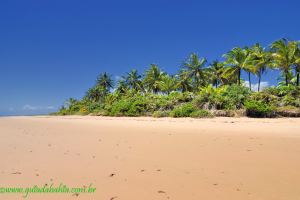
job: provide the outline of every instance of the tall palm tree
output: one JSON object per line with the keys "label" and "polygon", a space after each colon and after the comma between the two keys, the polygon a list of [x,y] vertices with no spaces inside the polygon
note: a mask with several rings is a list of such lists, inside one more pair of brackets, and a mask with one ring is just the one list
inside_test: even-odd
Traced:
{"label": "tall palm tree", "polygon": [[297,49],[295,55],[295,67],[296,81],[296,85],[299,86],[300,78],[300,48],[298,44]]}
{"label": "tall palm tree", "polygon": [[90,100],[96,102],[98,102],[104,100],[104,98],[107,94],[108,91],[104,88],[104,87],[100,86],[97,85],[89,89],[86,93],[85,97]]}
{"label": "tall palm tree", "polygon": [[162,78],[165,74],[165,72],[161,71],[159,67],[157,65],[153,64],[151,64],[150,67],[150,69],[146,71],[145,76],[143,81],[144,83],[144,85],[148,91],[151,91],[156,94],[157,93],[160,91],[161,84]]}
{"label": "tall palm tree", "polygon": [[97,87],[101,87],[108,92],[113,88],[114,81],[112,80],[111,75],[110,75],[105,72],[103,73],[101,73],[98,77],[96,81],[96,85]]}
{"label": "tall palm tree", "polygon": [[284,38],[271,43],[271,48],[273,60],[273,62],[272,66],[275,67],[279,68],[283,73],[285,77],[285,84],[288,85],[290,81],[289,76],[290,71],[292,67],[296,64],[295,56],[297,51],[298,46],[298,42],[294,41],[290,41]]}
{"label": "tall palm tree", "polygon": [[186,73],[187,76],[192,79],[196,88],[196,90],[201,86],[205,85],[206,84],[205,79],[206,81],[206,73],[205,66],[207,62],[208,61],[204,58],[199,58],[198,54],[192,53],[189,57],[183,64],[183,69]]}
{"label": "tall palm tree", "polygon": [[121,79],[121,80],[118,81],[118,86],[117,84],[116,92],[120,93],[121,94],[125,94],[129,89],[128,85],[127,85],[126,81]]}
{"label": "tall palm tree", "polygon": [[251,89],[250,69],[249,71],[250,52],[248,48],[246,46],[244,49],[237,47],[235,47],[230,51],[226,54],[222,56],[224,56],[226,60],[225,63],[230,66],[228,67],[226,71],[227,76],[231,77],[229,76],[237,77],[237,82],[239,86],[241,83],[241,74],[242,70],[244,70],[248,72],[249,84]]}
{"label": "tall palm tree", "polygon": [[167,74],[166,74],[162,76],[161,84],[160,85],[161,91],[166,93],[169,94],[171,93],[169,92],[175,91],[177,88],[177,81],[175,77],[171,76],[170,76]]}
{"label": "tall palm tree", "polygon": [[141,75],[139,75],[137,70],[133,69],[135,70],[131,70],[129,73],[128,72],[124,78],[126,84],[132,89],[137,90],[137,91],[142,89]]}
{"label": "tall palm tree", "polygon": [[178,89],[179,89],[183,92],[187,92],[187,91],[191,92],[193,88],[192,84],[192,80],[191,79],[186,71],[181,69],[178,75],[176,75],[177,81],[177,85]]}
{"label": "tall palm tree", "polygon": [[223,78],[224,78],[223,76],[225,68],[225,64],[222,62],[218,62],[220,61],[216,60],[214,61],[213,61],[211,65],[210,65],[208,69],[209,71],[209,75],[213,85],[217,88],[217,87],[223,83]]}
{"label": "tall palm tree", "polygon": [[254,75],[255,73],[258,77],[258,91],[260,91],[260,87],[262,75],[267,71],[268,66],[270,66],[272,61],[272,57],[270,52],[265,51],[265,49],[258,43],[256,43],[251,49],[251,68],[253,69]]}

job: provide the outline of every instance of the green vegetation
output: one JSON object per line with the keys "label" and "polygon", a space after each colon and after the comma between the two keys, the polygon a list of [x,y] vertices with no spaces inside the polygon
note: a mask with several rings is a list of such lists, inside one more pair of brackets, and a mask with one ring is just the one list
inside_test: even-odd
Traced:
{"label": "green vegetation", "polygon": [[254,117],[270,117],[275,116],[275,109],[273,106],[266,103],[262,101],[251,100],[246,102],[245,101],[245,105],[247,116]]}
{"label": "green vegetation", "polygon": [[[236,47],[223,56],[225,61],[221,62],[216,60],[209,64],[205,58],[201,58],[197,54],[193,53],[184,61],[177,74],[171,75],[164,71],[157,65],[151,64],[149,69],[140,75],[137,70],[132,70],[115,83],[108,73],[103,73],[99,75],[94,86],[88,90],[85,96],[80,100],[70,98],[65,104],[56,114],[59,115],[73,115],[77,114],[84,115],[119,116],[142,116],[165,117],[191,117],[198,118],[218,116],[236,116],[263,117],[300,117],[300,49],[298,41],[291,41],[284,39],[273,42],[268,48],[263,48],[260,44],[256,44],[251,47],[246,47],[242,48]],[[260,84],[264,74],[269,70],[278,69],[281,71],[280,81],[277,86],[262,89]],[[258,79],[258,86],[257,91],[251,91],[251,77],[255,75]],[[246,87],[241,77],[241,72],[246,72],[248,81],[250,87]]]}

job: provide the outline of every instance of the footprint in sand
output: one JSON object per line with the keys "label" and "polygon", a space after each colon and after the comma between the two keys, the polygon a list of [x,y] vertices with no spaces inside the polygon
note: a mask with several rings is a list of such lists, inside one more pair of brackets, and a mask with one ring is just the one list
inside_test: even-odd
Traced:
{"label": "footprint in sand", "polygon": [[111,198],[109,199],[111,200],[113,200],[119,197],[113,197]]}
{"label": "footprint in sand", "polygon": [[141,172],[145,172],[144,168],[143,170],[142,168]]}
{"label": "footprint in sand", "polygon": [[166,192],[161,190],[159,191],[158,192],[158,193],[163,194],[167,193]]}

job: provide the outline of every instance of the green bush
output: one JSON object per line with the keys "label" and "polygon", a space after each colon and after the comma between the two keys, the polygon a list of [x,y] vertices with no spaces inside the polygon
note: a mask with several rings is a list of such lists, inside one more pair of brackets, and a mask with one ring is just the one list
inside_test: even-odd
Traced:
{"label": "green bush", "polygon": [[269,93],[265,92],[255,92],[250,95],[249,99],[257,101],[259,101],[269,104],[275,105],[279,104],[279,99],[280,101],[279,97]]}
{"label": "green bush", "polygon": [[192,105],[194,104],[188,103],[186,103],[174,108],[170,113],[170,117],[190,117],[190,114],[194,112],[195,110],[196,112],[196,108]]}
{"label": "green bush", "polygon": [[126,114],[129,110],[131,106],[132,103],[126,100],[122,100],[118,101],[114,103],[113,104],[109,113],[109,115],[114,116],[119,116],[126,115]]}
{"label": "green bush", "polygon": [[[279,116],[299,116],[298,112],[300,107],[300,87],[292,85],[267,88],[260,92],[250,92],[249,88],[236,85],[226,85],[215,88],[211,85],[206,87],[201,88],[200,92],[195,93],[174,91],[169,94],[156,94],[148,92],[140,92],[133,90],[129,90],[124,93],[115,92],[106,94],[101,101],[97,101],[86,98],[78,100],[72,98],[68,99],[58,112],[53,114],[60,115],[74,115],[79,114],[84,115],[89,114],[107,116],[144,116],[163,117],[167,116],[176,117],[206,117],[210,117],[208,113],[213,113],[214,116],[243,116],[247,115],[253,117],[273,117],[275,112]],[[287,109],[289,108],[296,108],[294,109]],[[236,113],[241,112],[240,115]]]}
{"label": "green bush", "polygon": [[169,115],[169,111],[154,111],[152,115],[152,117],[159,118],[164,117],[168,117]]}
{"label": "green bush", "polygon": [[210,118],[214,117],[214,115],[208,111],[206,110],[197,110],[193,112],[190,114],[190,117],[197,118]]}
{"label": "green bush", "polygon": [[300,117],[300,108],[299,108],[292,106],[286,106],[282,107],[278,107],[276,110],[276,112],[279,116],[286,117]]}
{"label": "green bush", "polygon": [[207,88],[202,88],[202,89],[199,94],[195,99],[194,101],[193,101],[198,108],[207,109],[228,110],[232,110],[239,109],[243,108],[244,101],[249,97],[250,92],[248,88],[241,86],[235,85],[231,85],[233,86],[223,86],[218,88],[214,88],[211,86],[205,87]]}
{"label": "green bush", "polygon": [[246,111],[246,115],[250,117],[274,117],[275,115],[275,107],[272,106],[266,103],[259,101],[254,100],[250,100],[250,101],[245,102]]}
{"label": "green bush", "polygon": [[114,116],[139,116],[144,114],[147,110],[147,101],[144,96],[138,96],[140,95],[136,96],[135,96],[128,98],[123,97],[123,98],[114,102],[111,106],[112,107],[106,107],[107,111],[108,111],[109,115]]}

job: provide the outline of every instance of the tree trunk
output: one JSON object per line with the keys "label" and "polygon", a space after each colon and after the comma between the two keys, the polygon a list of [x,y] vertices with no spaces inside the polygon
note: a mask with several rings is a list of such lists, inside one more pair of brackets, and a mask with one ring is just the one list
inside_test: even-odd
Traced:
{"label": "tree trunk", "polygon": [[250,72],[248,72],[248,76],[249,84],[250,92],[251,90],[251,76]]}
{"label": "tree trunk", "polygon": [[299,86],[299,83],[300,79],[299,81],[300,77],[300,73],[298,71],[297,74],[297,86]]}
{"label": "tree trunk", "polygon": [[285,80],[286,78],[285,82],[286,80],[286,86],[288,86],[288,72],[285,73]]}

